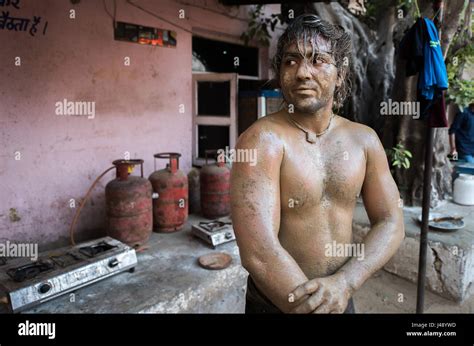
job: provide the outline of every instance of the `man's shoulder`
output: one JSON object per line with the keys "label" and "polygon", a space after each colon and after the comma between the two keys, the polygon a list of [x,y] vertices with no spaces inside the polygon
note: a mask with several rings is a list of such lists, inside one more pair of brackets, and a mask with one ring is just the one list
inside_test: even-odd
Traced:
{"label": "man's shoulder", "polygon": [[259,119],[255,122],[247,129],[241,134],[238,141],[240,145],[260,142],[263,146],[266,143],[270,144],[271,143],[276,144],[282,140],[284,133],[285,124],[282,115],[282,111],[273,113]]}
{"label": "man's shoulder", "polygon": [[468,120],[470,121],[474,121],[474,112],[473,112],[467,108],[463,111],[458,114],[464,118],[470,119]]}
{"label": "man's shoulder", "polygon": [[250,126],[249,129],[254,128],[260,130],[266,130],[281,131],[284,127],[289,125],[285,119],[283,110],[279,111],[275,112],[265,116],[259,119]]}
{"label": "man's shoulder", "polygon": [[370,127],[366,125],[341,117],[339,117],[340,121],[340,126],[341,130],[345,132],[349,136],[357,140],[361,145],[365,146],[369,146],[375,142],[380,142],[379,138],[376,132]]}

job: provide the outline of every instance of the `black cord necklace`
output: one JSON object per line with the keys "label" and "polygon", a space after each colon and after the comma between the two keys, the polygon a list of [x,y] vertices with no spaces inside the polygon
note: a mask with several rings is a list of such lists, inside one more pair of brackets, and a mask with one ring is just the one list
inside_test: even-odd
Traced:
{"label": "black cord necklace", "polygon": [[329,129],[331,125],[332,119],[334,118],[335,114],[333,113],[331,114],[328,125],[325,130],[319,133],[315,133],[309,130],[308,130],[301,125],[295,120],[291,117],[291,115],[287,112],[288,116],[291,121],[295,126],[306,134],[306,141],[310,143],[316,143],[317,137],[319,137],[326,133]]}

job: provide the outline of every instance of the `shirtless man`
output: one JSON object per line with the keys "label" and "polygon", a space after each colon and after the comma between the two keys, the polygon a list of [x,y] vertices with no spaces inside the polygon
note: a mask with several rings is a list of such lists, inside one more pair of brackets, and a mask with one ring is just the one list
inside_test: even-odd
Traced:
{"label": "shirtless man", "polygon": [[[279,39],[273,67],[286,104],[284,109],[259,120],[240,136],[236,149],[257,149],[257,164],[237,162],[233,164],[231,182],[232,219],[243,265],[249,273],[246,312],[340,313],[353,311],[351,295],[393,256],[404,238],[404,225],[398,190],[390,173],[385,153],[376,133],[368,127],[345,119],[332,113],[333,106],[341,104],[347,92],[347,72],[350,55],[350,37],[341,28],[321,20],[313,15],[303,15],[294,20]],[[352,244],[352,220],[356,199],[361,193],[372,228],[363,242],[363,258],[344,253],[328,252],[332,244]]]}

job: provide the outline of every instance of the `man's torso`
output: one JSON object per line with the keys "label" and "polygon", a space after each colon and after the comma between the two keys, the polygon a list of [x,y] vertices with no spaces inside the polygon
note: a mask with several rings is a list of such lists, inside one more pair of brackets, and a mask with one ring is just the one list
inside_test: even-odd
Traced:
{"label": "man's torso", "polygon": [[285,113],[282,111],[268,116],[267,121],[272,121],[284,145],[284,152],[280,172],[280,193],[281,213],[279,239],[282,245],[297,262],[309,279],[334,274],[348,259],[350,254],[327,253],[335,249],[333,245],[352,243],[352,218],[357,196],[360,194],[365,175],[366,161],[364,142],[364,130],[361,125],[349,121],[341,117],[335,117],[330,131],[319,137],[316,143],[310,143],[305,140],[305,134],[289,122]]}

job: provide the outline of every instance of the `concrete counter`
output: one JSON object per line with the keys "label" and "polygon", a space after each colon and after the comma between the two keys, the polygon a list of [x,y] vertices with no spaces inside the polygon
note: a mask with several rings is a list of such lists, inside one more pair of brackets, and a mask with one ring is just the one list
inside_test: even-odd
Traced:
{"label": "concrete counter", "polygon": [[[190,234],[191,224],[204,219],[191,215],[187,224],[183,230],[171,234],[153,233],[148,244],[148,249],[137,254],[138,264],[134,273],[125,272],[74,292],[45,303],[26,312],[27,313],[240,313],[244,312],[247,273],[240,264],[238,249],[235,241],[219,246],[215,250]],[[232,264],[224,270],[208,270],[201,268],[197,262],[198,257],[209,252],[228,252],[233,258]]]}
{"label": "concrete counter", "polygon": [[[426,270],[426,288],[446,298],[459,302],[469,297],[470,287],[474,281],[474,207],[457,205],[449,201],[430,211],[451,215],[463,216],[465,223],[465,227],[456,231],[446,232],[430,229],[428,233],[428,245]],[[404,207],[404,220],[406,236],[396,255],[384,266],[385,270],[416,283],[417,282],[420,240],[420,224],[416,220],[421,211],[421,207]],[[360,243],[370,229],[370,223],[362,203],[358,203],[354,213],[353,224],[354,240]]]}

